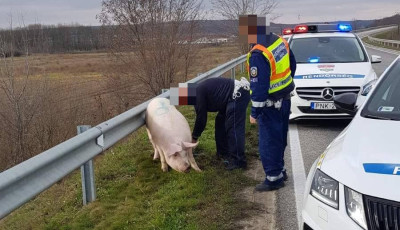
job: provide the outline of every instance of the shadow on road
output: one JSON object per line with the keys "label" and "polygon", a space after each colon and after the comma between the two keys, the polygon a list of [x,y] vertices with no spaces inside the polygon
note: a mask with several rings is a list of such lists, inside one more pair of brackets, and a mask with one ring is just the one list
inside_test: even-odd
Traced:
{"label": "shadow on road", "polygon": [[350,119],[330,119],[332,120],[326,119],[313,119],[311,120],[305,120],[291,121],[290,124],[297,124],[299,128],[300,127],[305,127],[303,128],[309,127],[328,128],[328,129],[341,130],[345,128],[352,120]]}

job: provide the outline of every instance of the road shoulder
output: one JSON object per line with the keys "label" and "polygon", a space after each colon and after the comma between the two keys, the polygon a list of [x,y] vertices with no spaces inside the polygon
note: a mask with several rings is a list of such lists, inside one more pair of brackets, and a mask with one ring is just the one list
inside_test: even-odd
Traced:
{"label": "road shoulder", "polygon": [[[253,230],[257,230],[261,229],[266,230],[272,230],[277,229],[276,223],[277,207],[276,198],[277,196],[276,191],[268,192],[257,192],[254,190],[254,186],[247,187],[238,194],[244,200],[253,204],[251,209],[248,212],[247,218],[239,221],[238,225],[240,229]],[[259,182],[263,181],[265,177],[262,165],[258,159],[253,159],[249,166],[249,169],[245,171],[245,175],[250,178]]]}

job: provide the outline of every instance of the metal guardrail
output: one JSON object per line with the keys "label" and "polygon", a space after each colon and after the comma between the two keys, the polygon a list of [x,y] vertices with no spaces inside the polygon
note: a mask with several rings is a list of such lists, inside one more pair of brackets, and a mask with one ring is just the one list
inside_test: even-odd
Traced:
{"label": "metal guardrail", "polygon": [[[150,100],[137,106],[74,137],[48,150],[13,167],[1,173],[0,174],[0,219],[4,217],[42,192],[81,166],[89,162],[96,156],[112,146],[119,141],[143,126],[145,122],[144,115]],[[231,77],[235,77],[235,67],[241,64],[241,70],[244,70],[243,65],[247,55],[243,55],[196,77],[187,83],[197,83],[209,78],[218,77],[231,70]],[[157,97],[169,98],[169,91],[168,91]],[[93,168],[93,164],[89,167]],[[88,176],[81,176],[83,178]]]}
{"label": "metal guardrail", "polygon": [[371,42],[375,42],[381,45],[388,46],[397,47],[395,48],[400,48],[400,40],[393,40],[381,39],[370,36],[367,36],[368,40],[373,41]]}
{"label": "metal guardrail", "polygon": [[379,34],[382,33],[396,29],[400,29],[399,28],[400,25],[387,25],[389,26],[385,26],[370,28],[370,30],[364,31],[366,30],[361,31],[357,31],[357,34],[362,38],[367,37],[369,41],[377,43],[381,45],[388,46],[390,46],[400,48],[400,41],[398,40],[393,40],[381,39],[373,37],[373,35]]}

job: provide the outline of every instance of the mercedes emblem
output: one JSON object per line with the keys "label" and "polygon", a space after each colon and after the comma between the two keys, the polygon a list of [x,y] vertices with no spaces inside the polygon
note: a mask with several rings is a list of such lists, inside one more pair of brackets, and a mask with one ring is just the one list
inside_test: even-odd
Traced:
{"label": "mercedes emblem", "polygon": [[332,100],[334,96],[334,92],[332,88],[326,88],[322,90],[322,98],[326,100]]}

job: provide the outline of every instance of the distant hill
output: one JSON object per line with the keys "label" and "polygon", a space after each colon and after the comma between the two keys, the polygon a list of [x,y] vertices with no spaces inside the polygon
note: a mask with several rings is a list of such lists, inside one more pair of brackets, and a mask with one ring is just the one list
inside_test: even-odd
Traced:
{"label": "distant hill", "polygon": [[388,17],[383,18],[381,19],[375,20],[375,23],[374,21],[373,26],[379,26],[395,24],[400,24],[400,15],[398,12],[398,14]]}
{"label": "distant hill", "polygon": [[[237,28],[238,24],[238,20],[202,20],[200,22],[201,34],[207,36],[226,36],[237,35],[238,31],[231,28]],[[341,23],[347,23],[351,24],[354,30],[362,29],[373,26],[375,20],[357,20],[353,21],[343,21],[321,22],[309,22],[294,24],[287,24],[271,23],[271,30],[276,33],[281,33],[282,30],[286,28],[292,28],[300,24],[321,24],[330,23],[334,24]]]}

